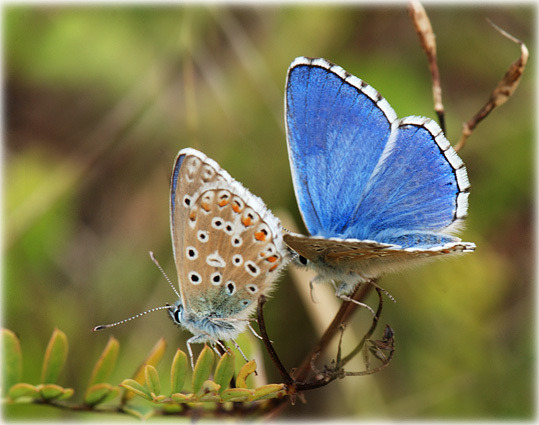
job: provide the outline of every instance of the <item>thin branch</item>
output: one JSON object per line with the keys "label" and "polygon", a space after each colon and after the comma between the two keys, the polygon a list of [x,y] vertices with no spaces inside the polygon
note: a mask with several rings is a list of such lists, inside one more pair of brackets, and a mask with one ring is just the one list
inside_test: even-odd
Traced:
{"label": "thin branch", "polygon": [[259,328],[263,342],[269,355],[271,359],[285,383],[289,387],[293,386],[295,382],[286,369],[280,360],[272,345],[271,341],[268,336],[265,324],[263,313],[263,309],[265,302],[266,304],[267,299],[263,294],[259,299],[258,305],[257,316],[258,320]]}
{"label": "thin branch", "polygon": [[353,351],[348,355],[342,359],[341,366],[343,366],[347,363],[359,353],[363,347],[365,343],[372,335],[376,329],[378,324],[379,319],[383,308],[383,294],[381,289],[376,288],[379,298],[379,304],[377,309],[376,314],[373,318],[371,326],[367,332],[362,338],[359,343]]}
{"label": "thin branch", "polygon": [[439,69],[437,61],[437,57],[435,36],[428,16],[425,10],[419,1],[414,0],[409,3],[408,10],[415,29],[420,39],[421,45],[427,56],[430,71],[432,80],[432,85],[434,109],[438,116],[441,129],[445,134],[445,112],[442,100],[442,93]]}
{"label": "thin branch", "polygon": [[[376,368],[372,369],[367,368],[366,370],[357,372],[351,372],[343,371],[343,377],[348,376],[362,376],[374,374],[386,368],[392,360],[395,351],[394,344],[394,332],[390,326],[386,325],[386,328],[384,332],[383,340],[379,341],[369,341],[372,345],[369,349],[381,362],[382,364]],[[390,351],[387,357],[383,352],[383,351]]]}
{"label": "thin branch", "polygon": [[[341,324],[347,322],[359,306],[352,302],[343,302],[334,319],[320,339],[318,343],[314,346],[301,364],[292,375],[295,380],[301,382],[305,381],[312,370],[311,367],[311,360],[313,356],[322,354],[328,347],[330,343],[338,332],[339,332]],[[366,285],[360,285],[352,297],[355,300],[360,301],[364,301],[374,286],[366,283]]]}
{"label": "thin branch", "polygon": [[463,129],[461,137],[455,148],[457,152],[463,148],[467,140],[479,122],[486,118],[491,111],[504,103],[512,96],[518,85],[524,72],[529,56],[528,50],[525,44],[521,41],[497,26],[490,21],[488,21],[492,27],[504,36],[520,46],[521,52],[520,57],[511,65],[506,73],[491,94],[487,102],[468,122],[463,125]]}

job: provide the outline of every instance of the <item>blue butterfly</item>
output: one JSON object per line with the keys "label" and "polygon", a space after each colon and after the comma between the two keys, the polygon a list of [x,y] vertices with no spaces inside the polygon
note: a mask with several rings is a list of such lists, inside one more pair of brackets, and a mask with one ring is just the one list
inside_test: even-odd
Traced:
{"label": "blue butterfly", "polygon": [[312,237],[292,233],[283,235],[285,243],[300,255],[299,260],[319,273],[314,281],[332,281],[336,285],[336,295],[348,301],[359,283],[370,281],[388,271],[394,271],[429,258],[476,250],[474,243],[463,242],[452,234],[460,228],[467,214],[470,185],[464,164],[450,145],[436,122],[428,118],[411,116],[399,119],[390,105],[373,87],[326,60],[301,57],[294,60],[289,68],[286,89],[286,119],[288,148],[296,197],[305,224]]}
{"label": "blue butterfly", "polygon": [[[94,327],[94,331],[108,329],[155,311],[166,309],[173,322],[194,335],[186,341],[192,367],[194,363],[191,343],[208,343],[213,346],[218,345],[227,350],[221,341],[232,341],[247,362],[247,360],[235,338],[248,328],[256,335],[249,322],[261,295],[267,295],[275,287],[274,283],[290,258],[289,249],[283,244],[281,224],[260,198],[254,195],[213,160],[201,152],[191,148],[181,149],[175,160],[171,178],[170,213],[172,245],[179,281],[179,290],[166,278],[178,298],[174,304],[157,307],[118,322]],[[150,252],[153,260],[163,273],[163,269]]]}

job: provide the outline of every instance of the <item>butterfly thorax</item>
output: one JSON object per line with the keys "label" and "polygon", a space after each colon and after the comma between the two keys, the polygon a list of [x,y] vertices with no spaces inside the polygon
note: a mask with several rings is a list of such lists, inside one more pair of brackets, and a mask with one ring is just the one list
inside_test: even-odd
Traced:
{"label": "butterfly thorax", "polygon": [[220,308],[212,308],[196,311],[184,308],[180,299],[169,310],[169,314],[174,323],[190,331],[196,338],[199,343],[209,342],[214,343],[218,340],[227,340],[236,338],[241,333],[245,330],[248,322],[245,317],[231,318],[229,314],[225,314]]}

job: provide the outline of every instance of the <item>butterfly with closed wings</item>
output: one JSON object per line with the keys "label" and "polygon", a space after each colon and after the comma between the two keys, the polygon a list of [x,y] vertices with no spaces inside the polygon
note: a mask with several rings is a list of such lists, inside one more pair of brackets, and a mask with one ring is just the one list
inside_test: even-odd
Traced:
{"label": "butterfly with closed wings", "polygon": [[[174,323],[190,331],[194,335],[186,341],[193,365],[191,343],[209,343],[213,345],[230,340],[240,349],[234,339],[249,326],[250,316],[256,308],[258,298],[269,293],[275,280],[290,258],[289,250],[283,244],[281,224],[259,197],[252,194],[210,158],[195,149],[187,148],[180,151],[175,161],[171,179],[170,210],[172,245],[179,281],[179,292],[173,287],[179,299],[173,304],[149,310],[167,309]],[[100,330],[127,321],[99,326],[93,330]]]}

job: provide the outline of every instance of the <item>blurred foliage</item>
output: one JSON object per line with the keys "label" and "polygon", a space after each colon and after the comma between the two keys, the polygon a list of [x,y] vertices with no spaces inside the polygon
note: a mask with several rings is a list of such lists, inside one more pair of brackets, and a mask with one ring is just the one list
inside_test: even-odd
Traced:
{"label": "blurred foliage", "polygon": [[[244,364],[236,371],[235,354],[230,350],[223,354],[214,368],[215,355],[212,349],[205,345],[192,372],[191,385],[185,385],[189,369],[185,353],[178,349],[171,364],[169,389],[162,391],[160,378],[156,366],[163,356],[167,344],[161,338],[144,360],[132,378],[124,379],[119,387],[105,383],[116,364],[119,348],[119,342],[111,337],[93,369],[92,376],[86,388],[83,403],[65,402],[74,396],[74,390],[55,384],[67,358],[68,339],[63,332],[55,329],[49,343],[43,360],[41,384],[34,385],[20,381],[20,370],[22,366],[22,354],[17,336],[9,330],[3,328],[4,357],[10,360],[3,364],[3,376],[10,377],[2,402],[9,406],[39,404],[73,412],[78,411],[113,414],[127,414],[143,419],[158,415],[175,415],[193,418],[223,416],[227,414],[238,416],[262,414],[270,403],[263,401],[282,398],[288,393],[285,384],[270,384],[251,389],[246,381],[256,370],[256,362],[252,360]],[[132,402],[134,395],[153,403],[142,403]],[[120,386],[126,390],[119,399]],[[233,388],[228,388],[232,382],[236,383]]]}
{"label": "blurred foliage", "polygon": [[[100,334],[89,331],[96,324],[114,321],[175,299],[146,253],[152,249],[170,275],[174,274],[168,222],[168,180],[177,150],[189,146],[202,150],[263,199],[282,220],[291,213],[298,228],[302,226],[291,183],[284,130],[283,97],[287,67],[296,56],[321,56],[333,61],[377,88],[399,114],[433,116],[429,70],[404,5],[360,5],[202,6],[68,6],[6,5],[4,11],[5,142],[4,147],[4,326],[17,334],[25,351],[21,382],[31,382],[41,371],[44,348],[54,327],[61,328],[70,339],[69,355],[58,381],[82,395],[93,375],[91,369],[80,368],[95,361],[111,333],[121,342],[124,357],[107,382],[120,383],[146,354],[157,334],[173,345],[183,346],[189,332],[181,332],[159,313]],[[526,43],[533,55],[516,95],[480,125],[462,152],[472,184],[468,224],[461,238],[477,243],[477,252],[450,261],[433,263],[380,281],[398,302],[387,303],[382,319],[393,327],[399,342],[392,365],[374,376],[341,380],[306,395],[306,404],[284,407],[283,418],[492,419],[530,419],[534,416],[533,259],[533,200],[535,64],[535,5],[427,6],[436,36],[449,140],[457,141],[462,123],[476,112],[519,53],[518,48],[487,25],[486,17]],[[296,366],[318,335],[323,317],[310,317],[310,300],[300,295],[300,286],[308,285],[309,278],[296,279],[286,272],[266,309],[267,328],[285,365]],[[72,414],[39,406],[9,405],[4,408],[5,419],[72,419]],[[247,332],[237,340],[248,357],[257,361],[259,378],[271,383],[279,380],[254,337]],[[349,326],[360,329],[369,313],[359,312]],[[172,362],[172,353],[163,353],[164,363]],[[319,296],[322,305],[336,302]]]}

